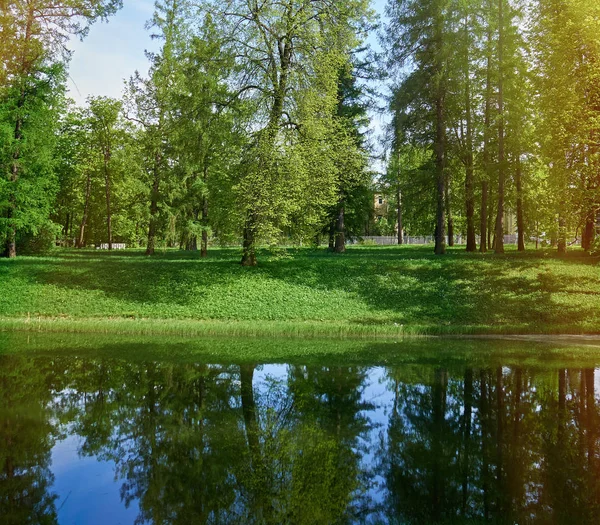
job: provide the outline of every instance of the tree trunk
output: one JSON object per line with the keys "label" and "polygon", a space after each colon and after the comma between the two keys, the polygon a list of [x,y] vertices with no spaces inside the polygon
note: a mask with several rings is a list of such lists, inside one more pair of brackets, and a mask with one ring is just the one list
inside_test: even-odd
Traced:
{"label": "tree trunk", "polygon": [[158,202],[160,183],[160,170],[159,166],[161,158],[159,154],[156,154],[154,161],[154,175],[150,206],[150,218],[149,222],[147,246],[145,255],[150,256],[155,254],[155,248],[157,228]]}
{"label": "tree trunk", "polygon": [[487,180],[482,181],[481,207],[480,214],[481,214],[480,221],[480,253],[486,253],[488,244],[487,243],[487,217],[488,213],[487,208],[488,184]]}
{"label": "tree trunk", "polygon": [[466,369],[464,379],[464,421],[463,434],[464,446],[462,471],[463,469],[462,484],[462,514],[465,518],[467,513],[468,493],[468,489],[470,469],[471,440],[472,424],[473,392],[473,369]]}
{"label": "tree trunk", "polygon": [[518,251],[525,251],[525,231],[524,220],[523,199],[522,176],[522,169],[520,156],[520,152],[518,152],[516,163],[516,176],[517,198],[517,219],[518,241]]}
{"label": "tree trunk", "polygon": [[70,212],[67,212],[66,215],[65,222],[64,224],[62,233],[65,238],[65,243],[67,243],[69,230],[70,225],[71,221],[71,216]]}
{"label": "tree trunk", "polygon": [[446,182],[445,168],[446,160],[446,133],[445,110],[445,88],[443,76],[442,50],[444,45],[443,13],[437,12],[434,21],[435,27],[435,41],[437,49],[434,49],[436,64],[437,83],[436,90],[435,108],[436,114],[436,133],[434,146],[437,184],[437,203],[436,218],[435,241],[435,255],[441,255],[446,253],[445,234],[445,204]]}
{"label": "tree trunk", "polygon": [[437,184],[437,206],[436,219],[435,242],[435,254],[441,255],[446,253],[445,236],[445,150],[445,136],[444,105],[442,93],[440,93],[436,102],[436,142],[435,146],[436,162]]}
{"label": "tree trunk", "polygon": [[489,190],[487,202],[488,202],[488,218],[487,220],[488,224],[487,228],[488,240],[488,248],[492,250],[494,249],[494,242],[495,238],[494,229],[494,220],[493,197],[494,197],[493,192],[492,184],[488,184],[488,188]]}
{"label": "tree trunk", "polygon": [[11,224],[11,220],[13,215],[13,210],[9,208],[7,215],[8,223],[9,225],[7,231],[7,238],[5,246],[5,250],[3,256],[7,258],[16,258],[16,228]]}
{"label": "tree trunk", "polygon": [[432,423],[434,431],[431,447],[432,457],[432,485],[431,489],[432,513],[435,523],[440,522],[442,517],[446,483],[443,472],[444,456],[444,448],[443,439],[445,422],[447,395],[447,370],[439,368],[435,370],[434,384],[432,390]]}
{"label": "tree trunk", "polygon": [[[15,124],[14,136],[17,147],[13,154],[10,177],[8,201],[8,207],[6,216],[7,220],[7,233],[4,256],[8,258],[15,258],[17,254],[16,251],[16,239],[17,227],[13,219],[16,214],[16,199],[17,185],[19,177],[19,167],[20,153],[18,144],[22,137],[22,120],[19,116]],[[18,105],[19,110],[25,105],[25,92],[22,90]]]}
{"label": "tree trunk", "polygon": [[[206,259],[208,252],[208,221],[209,207],[208,196],[203,194],[202,211],[202,228],[201,251],[201,257]],[[205,164],[203,174],[203,179],[206,187],[208,176],[208,169],[205,158]]]}
{"label": "tree trunk", "polygon": [[252,462],[252,467],[258,470],[258,465],[262,463],[260,448],[259,431],[259,426],[257,420],[256,405],[254,397],[253,384],[253,378],[255,366],[251,364],[240,366],[241,403],[247,439],[250,450],[250,458]]}
{"label": "tree trunk", "polygon": [[147,246],[145,254],[151,256],[155,254],[156,232],[156,217],[158,209],[157,203],[156,199],[152,198],[150,206],[150,219],[149,224]]}
{"label": "tree trunk", "polygon": [[[16,246],[17,227],[14,221],[17,206],[16,199],[17,185],[19,177],[19,162],[21,155],[19,144],[22,138],[22,131],[23,121],[21,111],[25,104],[27,95],[24,87],[22,87],[17,105],[17,117],[14,129],[14,136],[16,147],[12,157],[10,180],[8,194],[7,227],[5,249],[2,256],[9,258],[16,258],[17,253]],[[36,7],[34,3],[30,3],[28,7],[27,22],[23,42],[24,49],[27,49],[33,37],[34,11]],[[28,55],[25,50],[22,55],[21,68],[21,75],[23,79],[28,75],[31,64],[28,60]]]}
{"label": "tree trunk", "polygon": [[345,240],[345,226],[344,222],[345,216],[345,211],[344,204],[343,201],[340,205],[337,216],[335,238],[335,253],[343,253],[346,251]]}
{"label": "tree trunk", "polygon": [[489,434],[489,407],[487,377],[487,372],[483,370],[480,373],[480,378],[481,390],[479,411],[481,415],[481,470],[482,495],[483,503],[483,516],[486,522],[489,521],[490,498],[489,495],[490,478],[488,438]]}
{"label": "tree trunk", "polygon": [[335,220],[331,220],[329,228],[329,239],[328,246],[329,250],[333,251],[335,247],[335,236],[336,222]]}
{"label": "tree trunk", "polygon": [[453,247],[455,243],[454,240],[454,225],[452,212],[451,207],[451,203],[450,190],[449,188],[451,182],[447,179],[445,190],[445,201],[447,221],[447,228],[448,246]]}
{"label": "tree trunk", "polygon": [[591,474],[593,486],[597,486],[596,451],[595,453],[597,439],[596,434],[596,415],[595,380],[594,381],[595,371],[592,367],[585,370],[586,388],[586,417],[587,445],[588,473]]}
{"label": "tree trunk", "polygon": [[497,491],[497,506],[496,510],[499,516],[503,516],[507,509],[505,502],[506,497],[505,492],[505,486],[504,446],[504,391],[502,367],[496,368],[496,386],[497,418],[496,441],[496,469]]}
{"label": "tree trunk", "polygon": [[563,215],[561,214],[558,219],[558,240],[557,238],[558,253],[561,255],[565,255],[567,251],[566,240],[566,221]]}
{"label": "tree trunk", "polygon": [[504,4],[505,0],[498,0],[498,65],[499,69],[498,90],[498,112],[499,116],[498,133],[498,204],[495,229],[495,251],[498,255],[504,253],[504,222],[505,200],[505,133],[504,128],[505,124],[504,107],[504,29]]}
{"label": "tree trunk", "polygon": [[110,151],[105,154],[104,163],[105,185],[106,204],[107,214],[107,224],[108,246],[109,251],[112,250],[112,222],[111,199],[111,182],[110,171],[108,165],[110,158]]}
{"label": "tree trunk", "polygon": [[78,248],[83,248],[84,246],[85,230],[88,218],[89,212],[89,205],[91,193],[91,173],[92,172],[88,171],[86,181],[86,189],[84,205],[84,209],[82,219],[79,230],[79,235],[78,240],[76,246]]}
{"label": "tree trunk", "polygon": [[507,487],[510,487],[511,494],[510,503],[511,507],[515,509],[519,509],[524,507],[524,497],[523,488],[525,484],[523,478],[523,471],[524,459],[523,448],[521,444],[523,409],[521,405],[522,401],[523,387],[523,375],[522,370],[519,366],[515,371],[515,382],[513,408],[514,410],[511,443],[511,458],[513,459],[509,464]]}
{"label": "tree trunk", "polygon": [[557,444],[560,446],[564,444],[563,440],[566,420],[566,369],[558,369],[558,415]]}
{"label": "tree trunk", "polygon": [[465,186],[466,204],[467,235],[466,252],[475,252],[477,248],[476,242],[474,216],[475,210],[474,179],[474,162],[473,139],[473,129],[471,99],[470,64],[470,56],[469,51],[470,39],[470,35],[468,19],[465,19],[465,34],[467,45],[467,53],[465,61],[465,105],[466,127],[466,163]]}
{"label": "tree trunk", "polygon": [[250,466],[253,476],[253,485],[259,488],[254,494],[256,508],[252,512],[259,522],[273,523],[273,507],[269,497],[270,492],[269,471],[265,463],[261,445],[259,420],[253,388],[253,377],[255,364],[240,365],[240,386],[242,411],[250,462]]}
{"label": "tree trunk", "polygon": [[475,229],[475,221],[474,217],[475,209],[474,180],[473,159],[473,154],[471,150],[470,156],[470,160],[468,160],[466,179],[465,185],[466,193],[466,203],[467,225],[467,235],[466,252],[475,252],[477,248]]}
{"label": "tree trunk", "polygon": [[398,245],[403,245],[404,240],[403,223],[402,199],[402,194],[399,185],[397,191],[397,200],[398,204],[397,211],[397,215],[398,231],[397,235],[398,241]]}
{"label": "tree trunk", "polygon": [[582,247],[585,251],[589,251],[591,248],[595,239],[595,223],[596,211],[594,210],[587,214],[585,218],[585,223],[583,228],[582,237]]}
{"label": "tree trunk", "polygon": [[256,266],[257,262],[255,248],[255,243],[256,239],[255,232],[255,226],[256,222],[254,218],[250,215],[244,228],[243,235],[243,252],[241,264],[242,266],[251,267]]}
{"label": "tree trunk", "polygon": [[[491,248],[490,236],[489,217],[491,209],[491,197],[490,193],[491,169],[490,147],[491,125],[492,85],[492,55],[493,35],[491,23],[488,19],[486,32],[487,36],[486,41],[486,77],[485,100],[484,121],[483,174],[481,204],[480,233],[481,237],[480,242],[480,251],[484,253]],[[490,17],[493,9],[492,0],[488,0],[487,5],[487,9]]]}
{"label": "tree trunk", "polygon": [[202,258],[206,258],[208,254],[208,249],[207,251],[208,243],[208,232],[205,230],[202,231],[201,246],[201,256]]}

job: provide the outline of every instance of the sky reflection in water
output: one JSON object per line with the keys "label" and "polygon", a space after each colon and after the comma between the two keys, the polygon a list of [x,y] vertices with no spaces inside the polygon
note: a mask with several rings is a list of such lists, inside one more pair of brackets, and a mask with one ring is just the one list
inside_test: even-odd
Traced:
{"label": "sky reflection in water", "polygon": [[592,360],[543,362],[512,358],[448,360],[413,357],[391,365],[329,358],[284,364],[181,362],[144,359],[143,347],[135,360],[68,352],[0,352],[0,520],[3,524],[206,523],[597,523],[600,515],[599,396],[600,373]]}

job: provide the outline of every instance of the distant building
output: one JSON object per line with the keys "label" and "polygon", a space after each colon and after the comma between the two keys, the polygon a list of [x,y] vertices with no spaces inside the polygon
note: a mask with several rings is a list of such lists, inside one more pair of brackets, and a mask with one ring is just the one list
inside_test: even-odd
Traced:
{"label": "distant building", "polygon": [[388,217],[389,209],[389,203],[387,199],[384,194],[379,192],[375,192],[374,197],[374,217],[377,221]]}

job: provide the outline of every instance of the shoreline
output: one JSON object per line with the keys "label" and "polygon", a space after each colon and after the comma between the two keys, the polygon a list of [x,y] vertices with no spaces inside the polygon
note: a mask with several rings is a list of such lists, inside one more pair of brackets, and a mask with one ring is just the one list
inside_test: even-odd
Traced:
{"label": "shoreline", "polygon": [[569,330],[568,324],[534,329],[526,325],[481,326],[477,325],[375,325],[344,322],[294,321],[193,320],[185,319],[105,317],[90,318],[34,316],[30,317],[0,317],[0,331],[65,333],[146,336],[229,337],[262,338],[267,337],[293,339],[372,339],[376,340],[406,338],[493,339],[545,342],[600,342],[600,331],[583,331],[579,329]]}

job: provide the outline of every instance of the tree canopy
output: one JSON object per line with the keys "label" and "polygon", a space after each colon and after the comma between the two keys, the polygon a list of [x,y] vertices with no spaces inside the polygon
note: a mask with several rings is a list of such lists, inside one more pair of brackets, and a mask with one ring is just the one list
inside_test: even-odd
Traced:
{"label": "tree canopy", "polygon": [[[148,53],[148,72],[132,72],[121,100],[91,97],[82,108],[65,98],[70,38],[84,38],[93,22],[110,17],[122,6],[118,0],[4,1],[0,5],[0,226],[4,255],[55,244],[80,247],[116,243],[145,247],[149,256],[159,248],[175,247],[207,253],[209,244],[240,244],[243,265],[255,266],[258,245],[318,243],[324,233],[334,251],[344,252],[346,240],[375,232],[396,232],[400,244],[406,235],[434,235],[438,255],[464,237],[467,251],[504,250],[504,242],[550,244],[562,252],[578,241],[588,252],[595,249],[600,209],[599,151],[600,92],[598,88],[600,7],[582,0],[387,0],[385,23],[378,30],[384,51],[376,57],[365,42],[377,29],[377,17],[368,0],[204,1],[160,0],[147,27],[161,44],[156,52]],[[387,110],[391,119],[383,138],[385,154],[383,170],[377,164],[372,140],[365,137],[375,114],[372,107],[374,85],[381,95],[388,89]],[[375,193],[385,195],[387,214],[378,224],[374,208]]]}

